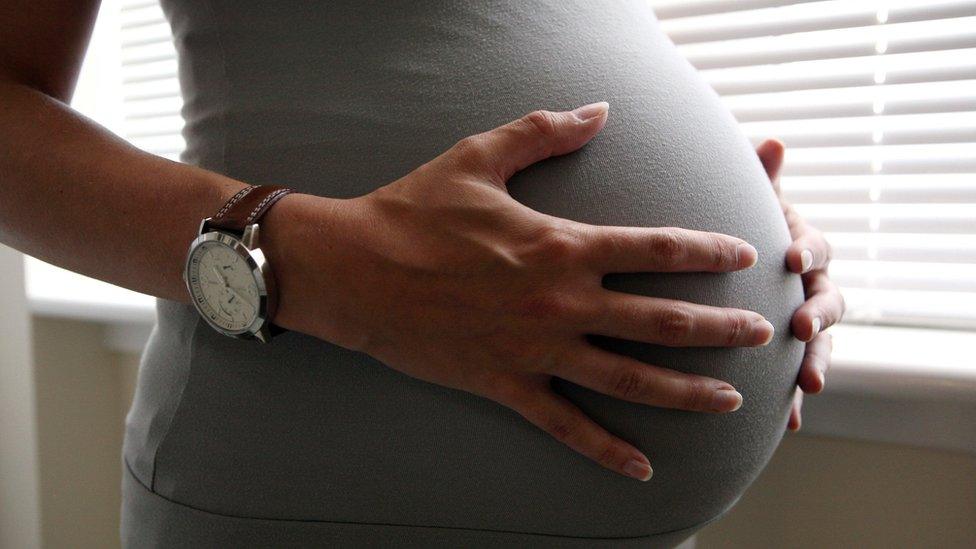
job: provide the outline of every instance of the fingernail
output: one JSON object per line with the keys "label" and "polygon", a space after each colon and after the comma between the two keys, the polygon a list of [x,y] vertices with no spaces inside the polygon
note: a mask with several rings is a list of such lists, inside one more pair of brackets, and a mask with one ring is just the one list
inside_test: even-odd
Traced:
{"label": "fingernail", "polygon": [[758,256],[757,250],[750,244],[744,242],[737,245],[736,250],[737,267],[742,268],[747,268],[752,266],[756,263]]}
{"label": "fingernail", "polygon": [[804,249],[801,253],[801,272],[806,273],[811,267],[813,263],[813,256],[812,252],[808,249]]}
{"label": "fingernail", "polygon": [[582,121],[586,121],[597,117],[608,111],[609,105],[607,102],[597,102],[579,107],[570,112],[579,120]]}
{"label": "fingernail", "polygon": [[653,473],[652,469],[649,464],[640,461],[636,459],[630,459],[623,467],[625,473],[633,478],[642,481],[646,481],[650,479]]}
{"label": "fingernail", "polygon": [[732,412],[738,410],[741,406],[743,400],[741,394],[734,390],[730,389],[723,389],[717,391],[713,394],[712,405],[714,411],[719,412]]}
{"label": "fingernail", "polygon": [[818,370],[817,373],[821,387],[821,392],[825,387],[825,376],[823,372]]}
{"label": "fingernail", "polygon": [[758,323],[756,330],[763,332],[768,334],[763,340],[759,342],[759,345],[764,346],[768,344],[773,338],[775,331],[774,327],[768,320],[762,319]]}
{"label": "fingernail", "polygon": [[821,321],[820,317],[815,317],[812,322],[812,334],[809,340],[812,340],[820,332],[821,328]]}

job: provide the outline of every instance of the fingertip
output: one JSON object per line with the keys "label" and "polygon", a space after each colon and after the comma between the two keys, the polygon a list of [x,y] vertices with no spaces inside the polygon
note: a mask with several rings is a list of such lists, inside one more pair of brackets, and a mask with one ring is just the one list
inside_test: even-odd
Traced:
{"label": "fingertip", "polygon": [[563,141],[557,144],[551,153],[558,155],[569,153],[582,147],[595,137],[604,127],[608,118],[609,102],[601,101],[579,107],[568,112],[570,122],[564,126],[568,131],[564,133]]}
{"label": "fingertip", "polygon": [[820,332],[822,325],[821,318],[818,316],[813,318],[811,325],[811,332],[809,338],[805,341],[812,341]]}
{"label": "fingertip", "polygon": [[640,481],[645,482],[649,480],[653,474],[653,470],[649,462],[645,456],[641,455],[640,456],[629,459],[623,467],[624,474]]}
{"label": "fingertip", "polygon": [[587,122],[607,114],[609,109],[609,103],[605,101],[601,101],[584,105],[569,112],[579,121],[582,122]]}
{"label": "fingertip", "polygon": [[803,249],[800,254],[800,272],[804,273],[808,272],[812,268],[814,259],[812,251],[808,249]]}
{"label": "fingertip", "polygon": [[767,139],[757,147],[756,152],[771,182],[774,182],[777,177],[785,155],[785,145],[780,141],[776,139]]}
{"label": "fingertip", "polygon": [[780,140],[776,138],[767,138],[763,143],[767,150],[775,154],[783,154],[785,151],[785,144]]}
{"label": "fingertip", "polygon": [[757,149],[758,155],[765,157],[769,156],[775,158],[781,156],[785,153],[785,146],[783,142],[775,138],[767,138],[761,142]]}
{"label": "fingertip", "polygon": [[798,274],[803,274],[803,261],[802,254],[804,249],[796,245],[795,241],[788,249],[786,253],[785,262],[788,271]]}
{"label": "fingertip", "polygon": [[758,252],[750,243],[742,242],[736,246],[736,269],[743,269],[751,267],[755,265],[758,259]]}
{"label": "fingertip", "polygon": [[815,316],[807,321],[806,318],[809,314],[806,309],[800,309],[794,315],[791,321],[791,329],[796,339],[808,343],[812,341],[821,330],[821,321],[819,317]]}
{"label": "fingertip", "polygon": [[800,413],[794,404],[791,409],[790,417],[789,418],[787,427],[789,431],[795,432],[799,430],[801,425],[801,420]]}
{"label": "fingertip", "polygon": [[737,411],[742,406],[743,400],[742,394],[734,389],[721,389],[713,393],[711,406],[713,412],[725,413]]}
{"label": "fingertip", "polygon": [[825,376],[823,372],[819,369],[816,371],[815,378],[817,381],[816,385],[812,391],[806,391],[804,392],[816,394],[822,392],[825,387]]}
{"label": "fingertip", "polygon": [[772,340],[775,334],[775,327],[767,319],[762,319],[756,331],[758,338],[757,346],[764,346],[769,344]]}
{"label": "fingertip", "polygon": [[801,390],[807,394],[815,394],[819,393],[823,390],[825,383],[824,373],[814,366],[809,366],[804,362],[803,370],[799,376],[798,383]]}

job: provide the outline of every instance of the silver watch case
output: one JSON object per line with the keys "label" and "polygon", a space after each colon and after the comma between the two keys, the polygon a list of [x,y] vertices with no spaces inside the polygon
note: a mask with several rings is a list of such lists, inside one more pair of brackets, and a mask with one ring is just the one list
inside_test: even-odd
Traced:
{"label": "silver watch case", "polygon": [[[190,244],[183,272],[183,279],[194,307],[203,319],[215,330],[227,336],[240,339],[255,340],[265,343],[271,339],[269,316],[275,290],[274,279],[268,262],[259,244],[260,229],[258,224],[253,224],[246,227],[243,234],[239,239],[235,234],[209,229],[210,218],[202,220],[198,237]],[[200,308],[189,281],[189,270],[194,249],[209,241],[217,241],[229,247],[246,262],[257,284],[259,300],[258,313],[253,323],[245,329],[237,331],[229,331],[218,325]]]}

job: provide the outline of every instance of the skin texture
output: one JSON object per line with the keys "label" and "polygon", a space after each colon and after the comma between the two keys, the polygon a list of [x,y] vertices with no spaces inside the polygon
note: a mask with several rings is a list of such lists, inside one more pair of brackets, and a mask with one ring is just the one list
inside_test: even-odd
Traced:
{"label": "skin texture", "polygon": [[[263,240],[280,289],[278,324],[371,355],[408,375],[490,398],[513,409],[573,449],[619,473],[646,481],[652,473],[647,458],[627,442],[613,436],[549,387],[553,375],[628,401],[709,413],[734,411],[742,397],[724,381],[659,368],[588,345],[584,334],[597,334],[674,346],[756,346],[770,341],[772,327],[755,312],[705,306],[614,292],[600,286],[601,275],[611,272],[690,271],[722,272],[748,268],[756,261],[756,250],[736,237],[672,228],[596,227],[549,216],[527,208],[508,196],[504,183],[516,172],[540,160],[579,149],[602,129],[608,115],[608,105],[600,102],[572,112],[537,111],[501,127],[467,138],[402,178],[361,197],[343,200],[297,194],[284,197],[263,220]],[[200,223],[246,183],[142,152],[67,107],[99,3],[51,0],[5,2],[0,14],[0,242],[57,265],[134,290],[181,302],[190,301],[180,275],[188,246]],[[826,274],[831,251],[819,231],[808,226],[782,201],[794,242],[784,261],[790,269],[800,273],[804,249],[812,256],[803,280],[808,300],[795,314],[791,330],[808,345],[789,428],[799,428],[802,392],[821,391],[830,347],[829,334],[813,333],[817,317],[820,333],[843,315],[843,301]],[[782,144],[767,141],[757,151],[775,187],[782,158]]]}

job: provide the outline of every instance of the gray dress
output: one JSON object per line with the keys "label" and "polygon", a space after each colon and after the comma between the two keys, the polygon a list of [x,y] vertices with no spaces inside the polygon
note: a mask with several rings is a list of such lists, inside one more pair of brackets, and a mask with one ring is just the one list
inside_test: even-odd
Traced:
{"label": "gray dress", "polygon": [[628,404],[558,380],[554,385],[598,421],[647,453],[656,473],[646,484],[609,472],[570,450],[505,407],[479,397],[410,378],[367,356],[297,333],[285,333],[266,345],[225,338],[206,326],[189,305],[159,300],[158,323],[143,356],[135,401],[128,416],[125,436],[122,535],[127,547],[408,546],[649,547],[674,545],[728,510],[758,475],[783,436],[803,346],[790,336],[789,319],[803,298],[799,277],[785,271],[784,252],[790,240],[782,214],[754,152],[718,99],[660,31],[646,2],[545,1],[449,2],[163,0],[179,53],[187,144],[184,161],[254,184],[282,184],[310,194],[355,197],[397,179],[467,135],[487,130],[537,108],[566,109],[601,99],[611,102],[611,116],[603,132],[578,153],[545,161],[516,175],[509,185],[516,199],[543,212],[594,224],[684,227],[728,233],[748,240],[759,250],[759,264],[746,271],[729,274],[613,274],[604,283],[619,290],[757,310],[777,328],[773,342],[763,349],[670,348],[602,338],[595,343],[658,365],[728,380],[745,395],[739,411],[721,416]]}

